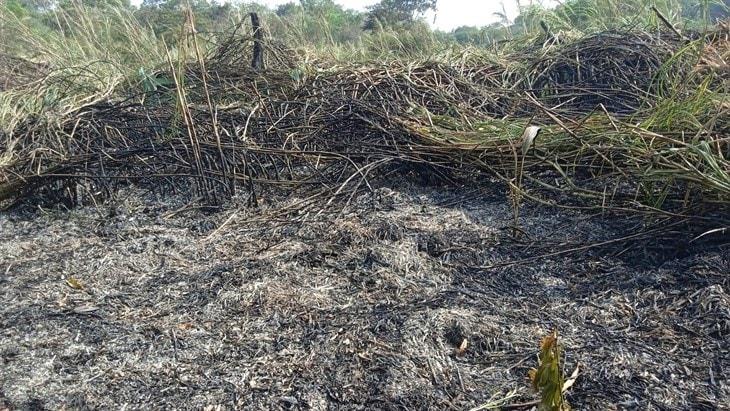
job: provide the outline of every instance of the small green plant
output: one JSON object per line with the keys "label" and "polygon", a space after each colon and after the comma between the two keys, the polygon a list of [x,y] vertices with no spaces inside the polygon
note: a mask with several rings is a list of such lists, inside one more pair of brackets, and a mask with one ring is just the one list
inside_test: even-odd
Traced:
{"label": "small green plant", "polygon": [[563,399],[563,389],[565,385],[565,379],[561,370],[560,357],[560,348],[558,340],[558,333],[556,329],[552,333],[542,339],[540,346],[538,368],[530,370],[529,375],[533,388],[540,394],[539,411],[567,411],[571,409],[567,402]]}
{"label": "small green plant", "polygon": [[150,93],[156,91],[160,88],[168,89],[173,83],[171,79],[164,77],[159,77],[152,74],[146,72],[144,68],[140,67],[138,72],[138,76],[140,79],[142,87],[145,93]]}

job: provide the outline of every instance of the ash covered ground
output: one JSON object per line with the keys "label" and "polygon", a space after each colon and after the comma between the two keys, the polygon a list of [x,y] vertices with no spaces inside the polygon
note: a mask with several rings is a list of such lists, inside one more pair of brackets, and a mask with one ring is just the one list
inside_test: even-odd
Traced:
{"label": "ash covered ground", "polygon": [[[573,409],[714,410],[730,405],[730,275],[730,255],[727,244],[686,251],[664,241],[624,242],[564,254],[544,255],[629,236],[636,227],[624,219],[532,205],[523,207],[520,237],[511,229],[512,211],[501,190],[458,189],[394,184],[355,197],[346,208],[317,215],[316,210],[293,219],[281,210],[293,210],[303,198],[263,196],[257,209],[233,203],[214,213],[176,199],[160,199],[139,189],[128,189],[103,205],[66,210],[24,209],[0,213],[0,409],[152,409],[156,408],[261,409],[469,409],[513,395],[508,404],[528,403],[538,397],[529,389],[528,370],[536,365],[539,340],[555,328],[560,332],[566,375],[577,367],[580,374],[566,396]],[[466,351],[456,352],[465,339]]]}

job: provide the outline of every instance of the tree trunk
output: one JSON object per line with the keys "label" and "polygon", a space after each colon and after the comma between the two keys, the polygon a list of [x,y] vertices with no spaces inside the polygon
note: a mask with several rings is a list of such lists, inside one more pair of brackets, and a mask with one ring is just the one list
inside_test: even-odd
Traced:
{"label": "tree trunk", "polygon": [[263,37],[263,32],[260,26],[260,22],[257,13],[251,12],[250,14],[253,31],[254,43],[252,64],[252,68],[257,71],[264,70],[264,60]]}

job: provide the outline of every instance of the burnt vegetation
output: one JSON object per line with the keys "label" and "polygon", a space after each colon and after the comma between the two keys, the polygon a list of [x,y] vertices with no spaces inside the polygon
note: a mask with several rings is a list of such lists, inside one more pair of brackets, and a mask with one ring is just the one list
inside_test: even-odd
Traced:
{"label": "burnt vegetation", "polygon": [[[728,87],[730,33],[715,4],[702,11],[626,3],[604,12],[607,19],[634,9],[642,19],[604,27],[585,16],[587,1],[572,1],[554,10],[526,7],[519,19],[484,32],[473,46],[425,29],[419,17],[435,2],[382,2],[366,15],[339,13],[333,3],[302,2],[272,12],[262,8],[227,12],[233,23],[216,23],[193,6],[146,3],[134,14],[118,4],[99,10],[74,1],[51,7],[62,32],[49,35],[10,6],[0,9],[3,33],[19,40],[0,52],[0,237],[0,290],[5,300],[0,341],[0,407],[178,406],[183,398],[195,407],[327,408],[336,407],[527,409],[609,408],[713,409],[730,399],[727,382],[730,319],[728,231],[730,227],[730,155]],[[324,46],[306,34],[311,22],[302,16],[359,22],[358,43],[349,44],[326,33]],[[139,21],[176,21],[176,34],[146,29]]]}

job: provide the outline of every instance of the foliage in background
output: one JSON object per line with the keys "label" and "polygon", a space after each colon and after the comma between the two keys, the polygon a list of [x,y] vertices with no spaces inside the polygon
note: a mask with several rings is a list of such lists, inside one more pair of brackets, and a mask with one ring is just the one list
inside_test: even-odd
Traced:
{"label": "foliage in background", "polygon": [[368,15],[363,28],[366,30],[376,30],[385,27],[401,27],[412,23],[426,12],[436,10],[436,0],[382,0],[373,6],[369,7]]}
{"label": "foliage in background", "polygon": [[[250,11],[256,11],[263,15],[271,33],[276,38],[291,38],[293,32],[301,42],[318,47],[344,46],[357,47],[382,31],[388,31],[396,35],[405,34],[416,26],[421,34],[427,27],[422,18],[424,12],[436,10],[436,0],[382,0],[364,12],[347,9],[331,0],[302,0],[279,5],[273,11],[255,2],[232,3],[207,0],[144,0],[138,8],[131,6],[129,0],[5,0],[5,8],[19,17],[31,20],[28,24],[46,30],[55,31],[60,28],[55,15],[58,10],[68,11],[78,7],[129,11],[144,25],[150,27],[156,35],[170,44],[178,37],[183,18],[182,10],[189,4],[196,17],[196,30],[203,33],[218,33],[244,17]],[[619,27],[661,28],[663,24],[651,7],[656,7],[668,20],[682,28],[701,28],[728,16],[730,0],[568,0],[553,8],[546,8],[536,1],[519,1],[520,14],[512,19],[505,10],[494,14],[495,22],[484,27],[462,26],[448,32],[432,31],[428,34],[444,42],[484,46],[491,46],[500,41],[543,31],[546,27],[553,32],[579,32],[583,34]]]}
{"label": "foliage in background", "polygon": [[[0,42],[0,56],[14,56],[36,66],[26,71],[29,78],[36,77],[35,81],[27,80],[25,87],[0,92],[0,130],[12,130],[14,126],[30,115],[52,121],[81,107],[108,97],[125,84],[130,88],[141,68],[153,69],[163,61],[164,47],[152,30],[141,24],[128,7],[117,7],[113,1],[103,7],[87,7],[81,2],[64,2],[53,8],[42,12],[37,10],[27,13],[20,13],[11,6],[0,6],[0,35],[13,41]],[[9,68],[0,66],[0,79],[1,83]]]}

